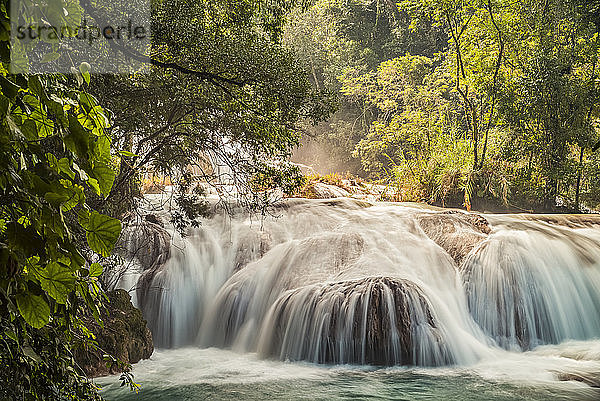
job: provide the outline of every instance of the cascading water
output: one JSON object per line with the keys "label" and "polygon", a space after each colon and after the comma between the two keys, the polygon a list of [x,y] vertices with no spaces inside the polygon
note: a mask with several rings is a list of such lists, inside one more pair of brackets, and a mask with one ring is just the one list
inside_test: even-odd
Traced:
{"label": "cascading water", "polygon": [[262,357],[286,360],[305,360],[317,363],[432,366],[473,364],[496,353],[501,348],[521,352],[543,344],[556,344],[568,340],[586,340],[600,337],[600,230],[585,225],[573,228],[517,216],[480,215],[424,209],[416,205],[374,204],[348,199],[326,200],[292,200],[283,201],[273,212],[274,216],[257,221],[246,216],[214,216],[183,239],[174,239],[168,260],[144,270],[138,285],[138,302],[149,322],[158,347],[201,346],[227,348],[243,352],[256,352]]}
{"label": "cascading water", "polygon": [[[520,222],[514,218],[492,217],[491,220],[497,231],[481,242],[460,267],[469,301],[469,308],[474,319],[498,344],[507,349],[526,350],[542,344],[555,344],[570,339],[582,340],[600,337],[600,233],[598,229],[572,229],[561,227],[551,227],[546,224]],[[520,227],[515,230],[508,227]]]}

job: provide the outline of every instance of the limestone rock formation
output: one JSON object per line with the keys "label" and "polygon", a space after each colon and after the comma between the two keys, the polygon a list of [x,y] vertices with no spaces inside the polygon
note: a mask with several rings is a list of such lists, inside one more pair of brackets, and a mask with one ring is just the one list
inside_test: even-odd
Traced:
{"label": "limestone rock formation", "polygon": [[148,359],[152,354],[154,349],[151,333],[141,311],[135,308],[131,303],[131,298],[125,290],[116,290],[108,293],[109,301],[106,309],[102,311],[101,318],[105,326],[103,328],[90,316],[84,319],[87,327],[95,336],[100,350],[89,350],[79,349],[75,350],[75,358],[77,362],[84,370],[89,377],[94,377],[119,373],[118,367],[108,368],[103,358],[103,354],[108,354],[123,362],[130,363],[135,363],[143,359]]}
{"label": "limestone rock formation", "polygon": [[432,213],[423,214],[417,217],[419,223],[425,234],[450,254],[450,255],[459,266],[471,250],[480,242],[485,239],[491,231],[488,221],[481,215],[456,211],[446,211],[440,213],[430,214]]}
{"label": "limestone rock formation", "polygon": [[315,199],[326,199],[343,197],[347,197],[351,195],[348,191],[338,186],[319,182],[314,182],[316,183],[312,183],[309,193],[305,194],[307,197]]}
{"label": "limestone rock formation", "polygon": [[275,357],[284,360],[307,360],[318,363],[353,363],[391,366],[411,364],[423,366],[437,366],[453,363],[426,298],[418,287],[410,281],[383,277],[374,277],[365,279],[305,287],[285,293],[274,304],[270,318],[267,322],[269,329],[263,332],[272,334],[263,339],[258,352],[264,356]]}

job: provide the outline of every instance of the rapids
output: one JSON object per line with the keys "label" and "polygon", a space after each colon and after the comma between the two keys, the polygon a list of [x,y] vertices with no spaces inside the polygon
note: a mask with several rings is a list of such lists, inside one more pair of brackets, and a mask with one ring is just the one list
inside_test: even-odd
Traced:
{"label": "rapids", "polygon": [[[217,214],[182,237],[149,221],[125,235],[125,245],[135,267],[119,285],[126,288],[137,281],[137,301],[151,327],[156,346],[162,349],[187,347],[228,349],[266,359],[352,365],[466,367],[516,354],[529,355],[562,344],[592,344],[600,335],[600,219],[568,217],[505,215],[483,215],[427,208],[414,204],[367,203],[350,198],[323,200],[291,199],[281,203],[262,219],[240,213],[233,216]],[[548,367],[554,378],[599,385],[600,355],[588,355],[585,371]],[[153,244],[163,243],[147,233],[150,226],[161,239],[166,231],[172,235],[170,249],[156,253],[163,256],[149,266],[134,232],[139,232]]]}

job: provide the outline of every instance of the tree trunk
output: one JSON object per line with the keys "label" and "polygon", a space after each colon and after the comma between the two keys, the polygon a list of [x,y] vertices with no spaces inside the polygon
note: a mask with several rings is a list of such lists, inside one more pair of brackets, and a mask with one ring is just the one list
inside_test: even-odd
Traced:
{"label": "tree trunk", "polygon": [[576,184],[575,205],[576,210],[580,212],[580,192],[582,173],[582,167],[584,151],[583,145],[580,149],[580,155],[579,162],[577,179]]}

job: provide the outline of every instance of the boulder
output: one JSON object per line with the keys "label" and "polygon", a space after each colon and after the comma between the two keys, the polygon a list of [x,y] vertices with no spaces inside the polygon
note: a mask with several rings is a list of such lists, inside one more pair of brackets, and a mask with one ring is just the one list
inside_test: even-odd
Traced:
{"label": "boulder", "polygon": [[596,388],[600,388],[600,374],[595,372],[556,372],[556,378],[560,381],[574,381],[583,383],[591,387]]}
{"label": "boulder", "polygon": [[259,355],[286,360],[306,360],[317,363],[336,364],[366,364],[386,366],[399,365],[439,366],[454,363],[453,359],[426,298],[419,287],[410,281],[385,277],[370,277],[365,279],[311,286],[284,293],[275,303],[267,320],[267,329],[259,347]]}
{"label": "boulder", "polygon": [[352,194],[346,190],[338,186],[324,183],[320,182],[315,182],[310,184],[309,184],[303,194],[303,197],[314,199],[327,199],[344,197],[348,197]]}
{"label": "boulder", "polygon": [[417,217],[420,226],[424,233],[448,253],[455,261],[459,265],[476,245],[487,237],[491,230],[488,222],[483,216],[473,213],[467,213],[456,211],[446,211],[439,213],[431,214],[433,213],[422,214]]}
{"label": "boulder", "polygon": [[120,373],[118,366],[107,367],[102,355],[108,354],[125,363],[136,363],[143,359],[148,359],[152,354],[154,349],[151,333],[141,312],[132,305],[130,295],[125,290],[116,290],[107,293],[109,301],[101,313],[101,317],[104,327],[100,326],[90,315],[84,318],[85,325],[95,336],[99,349],[93,350],[87,350],[80,348],[74,350],[74,355],[77,362],[83,369],[89,377],[94,377]]}

